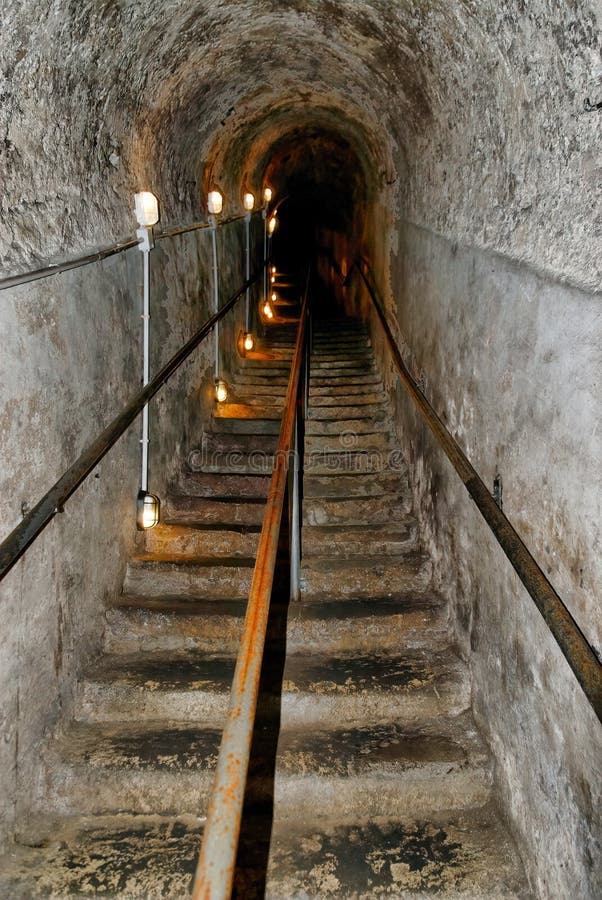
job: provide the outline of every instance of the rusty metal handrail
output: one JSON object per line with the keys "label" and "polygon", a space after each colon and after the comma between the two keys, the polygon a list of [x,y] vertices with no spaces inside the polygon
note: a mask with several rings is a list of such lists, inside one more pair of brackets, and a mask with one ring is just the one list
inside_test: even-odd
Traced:
{"label": "rusty metal handrail", "polygon": [[[35,281],[101,261],[137,246],[139,242],[137,237],[115,243],[76,258],[15,275],[0,278],[0,291],[23,284]],[[184,226],[179,226],[156,232],[154,236],[155,241],[170,238],[198,230],[211,228],[211,223],[205,222],[197,222]],[[218,227],[222,227],[245,218],[245,215],[236,215],[222,220],[218,223]]]}
{"label": "rusty metal handrail", "polygon": [[302,365],[306,347],[306,326],[308,314],[308,278],[286,397],[274,470],[272,474],[240,646],[233,680],[227,717],[222,739],[193,890],[193,900],[226,900],[231,896],[256,709],[265,640],[291,453],[293,446],[300,394]]}
{"label": "rusty metal handrail", "polygon": [[461,448],[417,385],[403,359],[388,322],[382,301],[377,292],[369,265],[362,257],[358,257],[345,277],[330,252],[325,252],[344,283],[348,282],[355,267],[362,278],[382,326],[399,378],[441,447],[444,451],[544,619],[598,718],[602,722],[602,665],[566,606],[510,522]]}
{"label": "rusty metal handrail", "polygon": [[127,405],[86,449],[36,505],[30,511],[0,545],[0,581],[4,578],[33,542],[41,533],[57,513],[62,511],[65,503],[137,417],[145,406],[218,323],[261,276],[265,265],[261,264],[253,274],[228,300],[219,311],[211,316],[201,327],[172,357],[149,383],[133,397]]}

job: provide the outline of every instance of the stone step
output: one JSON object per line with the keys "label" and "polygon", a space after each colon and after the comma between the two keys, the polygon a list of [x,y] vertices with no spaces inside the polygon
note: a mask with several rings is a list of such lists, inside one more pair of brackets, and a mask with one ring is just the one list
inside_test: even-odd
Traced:
{"label": "stone step", "polygon": [[275,454],[279,440],[277,435],[259,435],[231,434],[227,432],[218,432],[207,431],[203,433],[201,455],[209,463],[209,457],[213,456],[213,465],[219,461],[231,467],[241,454],[257,454],[259,459],[262,454]]}
{"label": "stone step", "polygon": [[390,437],[390,425],[387,416],[383,415],[358,418],[337,418],[323,419],[311,418],[306,420],[305,429],[306,437],[313,437],[323,435],[358,435],[382,433]]}
{"label": "stone step", "polygon": [[239,419],[252,421],[265,419],[269,420],[274,419],[280,421],[282,415],[282,411],[280,406],[268,402],[264,399],[260,405],[250,405],[243,402],[227,402],[216,405],[213,414],[213,431],[217,427],[221,427],[223,420]]}
{"label": "stone step", "polygon": [[313,353],[310,363],[310,375],[323,373],[344,374],[350,370],[360,372],[374,373],[376,370],[373,356],[365,357],[350,357],[346,356],[336,360],[329,360],[325,359],[319,355]]}
{"label": "stone step", "polygon": [[271,384],[267,378],[266,380],[255,384],[242,384],[238,382],[232,385],[232,393],[233,397],[241,402],[249,402],[248,398],[268,397],[272,400],[277,400],[278,403],[283,402],[287,391],[287,384],[277,385]]}
{"label": "stone step", "polygon": [[252,499],[265,502],[269,486],[270,478],[269,474],[243,474],[235,472],[208,473],[204,472],[184,472],[179,477],[174,487],[174,493],[191,497],[201,497],[232,500],[241,498]]}
{"label": "stone step", "polygon": [[351,388],[363,389],[364,392],[371,392],[377,390],[382,391],[383,389],[381,376],[377,373],[371,373],[357,372],[353,370],[348,370],[347,374],[343,375],[333,373],[328,375],[322,372],[316,375],[311,375],[310,380],[310,397],[313,392],[320,393],[319,389],[324,389],[321,393],[333,393],[333,388],[341,387],[345,387],[347,390],[340,393],[352,393]]}
{"label": "stone step", "polygon": [[[281,707],[282,721],[289,727],[341,727],[364,720],[368,710],[371,723],[393,721],[399,724],[442,715],[454,716],[470,707],[470,688],[466,668],[451,651],[405,650],[402,655],[369,652],[331,655],[288,654],[286,663],[282,696],[273,696],[274,708]],[[226,713],[235,660],[234,656],[174,653],[107,656],[82,680],[74,709],[77,720],[90,722],[165,721],[186,723],[201,722],[206,726],[222,725]]]}
{"label": "stone step", "polygon": [[331,408],[344,407],[359,409],[366,406],[381,409],[389,409],[387,402],[388,398],[385,393],[376,391],[355,393],[337,393],[329,391],[323,394],[318,393],[314,390],[310,390],[310,398],[309,415],[313,418],[323,410],[327,411]]}
{"label": "stone step", "polygon": [[395,523],[403,521],[410,510],[410,498],[399,493],[372,495],[368,503],[365,496],[357,495],[349,497],[306,497],[303,502],[303,525],[365,525],[382,524],[394,527]]}
{"label": "stone step", "polygon": [[140,559],[133,559],[127,565],[123,591],[128,596],[160,599],[171,598],[185,600],[246,599],[249,593],[254,563],[254,559],[237,556],[231,557],[208,557],[195,559],[194,563],[186,560],[172,561],[168,559],[147,555]]}
{"label": "stone step", "polygon": [[259,540],[259,525],[249,528],[241,527],[234,529],[179,525],[166,525],[162,523],[138,535],[138,558],[163,558],[178,561],[193,561],[200,557],[233,557],[254,558]]}
{"label": "stone step", "polygon": [[[295,898],[353,897],[368,900],[377,896],[412,898],[436,896],[446,900],[528,900],[531,896],[517,850],[491,804],[470,809],[441,810],[421,816],[411,816],[398,809],[394,817],[362,817],[352,821],[340,821],[322,814],[317,823],[315,813],[306,819],[276,818],[274,822],[257,818],[242,835],[242,858],[252,860],[261,836],[271,834],[267,882],[262,894],[268,900]],[[30,823],[6,856],[0,860],[0,894],[13,898],[86,896],[93,886],[94,893],[132,898],[190,897],[203,830],[198,816],[119,816],[72,817],[40,823],[34,831]],[[241,896],[252,895],[248,889],[257,873],[247,872],[243,863]]]}
{"label": "stone step", "polygon": [[278,386],[286,388],[289,380],[288,376],[272,375],[264,375],[257,373],[245,373],[247,372],[236,375],[235,384],[242,387],[269,386],[269,385]]}
{"label": "stone step", "polygon": [[[396,814],[402,795],[405,813],[426,814],[442,808],[461,808],[487,803],[491,788],[491,767],[488,753],[469,716],[464,715],[455,719],[441,718],[410,726],[388,722],[315,730],[282,727],[279,735],[273,792],[280,819],[305,817],[326,803],[330,815],[340,818]],[[87,815],[134,813],[162,815],[205,815],[221,738],[221,728],[160,722],[141,725],[129,723],[75,723],[51,742],[44,754],[38,782],[37,810],[65,816],[76,812]],[[269,759],[262,760],[259,752],[248,781],[248,791],[253,801],[266,802],[270,796]]]}
{"label": "stone step", "polygon": [[374,366],[362,366],[356,365],[348,367],[343,366],[339,366],[332,368],[321,367],[312,365],[310,368],[310,385],[338,383],[338,379],[344,379],[350,382],[361,382],[366,384],[375,383],[375,380],[380,382],[380,375],[376,370]]}
{"label": "stone step", "polygon": [[389,524],[356,526],[340,525],[313,526],[305,525],[302,532],[302,541],[303,555],[309,557],[321,556],[351,560],[356,555],[367,557],[398,556],[410,550],[417,549],[417,522],[410,516],[406,516],[395,524]]}
{"label": "stone step", "polygon": [[[301,601],[289,606],[286,621],[286,641],[288,653],[301,653],[311,646],[313,653],[395,653],[402,646],[406,649],[443,650],[448,644],[446,607],[435,594],[408,595],[402,599],[324,600],[316,603]],[[119,596],[106,612],[105,651],[114,654],[194,651],[235,656],[239,647],[247,601],[193,601]]]}
{"label": "stone step", "polygon": [[252,407],[245,406],[245,410],[255,412],[258,416],[248,415],[243,418],[235,416],[229,417],[225,415],[214,417],[211,427],[214,434],[265,435],[279,435],[281,426],[282,408],[272,407],[269,412],[264,406],[257,410]]}
{"label": "stone step", "polygon": [[303,483],[303,492],[304,500],[323,498],[331,498],[376,497],[398,493],[406,495],[409,491],[405,467],[397,472],[364,473],[340,474],[336,473],[325,475],[306,474]]}
{"label": "stone step", "polygon": [[342,420],[355,419],[378,422],[391,421],[391,415],[388,406],[382,401],[369,403],[345,404],[332,403],[328,405],[323,405],[312,403],[308,410],[307,421],[329,421],[334,422]]}
{"label": "stone step", "polygon": [[353,335],[334,337],[321,337],[318,335],[314,335],[312,345],[312,353],[322,353],[326,354],[333,353],[359,353],[363,352],[368,353],[373,353],[369,337]]}
{"label": "stone step", "polygon": [[163,505],[161,516],[162,522],[167,525],[210,526],[227,528],[237,526],[261,526],[266,505],[265,501],[260,502],[250,499],[240,498],[232,501],[193,497],[183,495],[169,494]]}
{"label": "stone step", "polygon": [[313,601],[320,600],[388,598],[402,599],[406,596],[427,593],[431,587],[432,565],[429,558],[416,551],[397,556],[373,556],[355,557],[349,560],[341,557],[307,556],[301,562],[301,589],[303,597]]}
{"label": "stone step", "polygon": [[266,378],[270,379],[274,377],[289,380],[291,365],[277,364],[266,365],[265,363],[261,364],[255,364],[240,365],[233,371],[233,383],[238,383],[240,376],[247,376]]}
{"label": "stone step", "polygon": [[388,431],[358,432],[355,428],[348,431],[341,430],[337,434],[305,435],[305,454],[318,453],[335,453],[360,451],[367,452],[376,451],[382,453],[392,452],[395,448],[392,437]]}
{"label": "stone step", "polygon": [[309,393],[310,401],[310,408],[322,398],[336,403],[341,402],[349,402],[338,398],[363,397],[371,397],[375,395],[382,397],[386,396],[383,390],[382,383],[375,382],[371,385],[359,383],[351,383],[343,378],[340,384],[335,385],[330,383],[323,385],[310,385]]}
{"label": "stone step", "polygon": [[454,900],[527,900],[531,897],[517,850],[492,806],[461,810],[441,810],[426,817],[411,817],[400,806],[394,817],[369,817],[343,822],[323,817],[317,822],[315,814],[293,824],[288,820],[273,822],[265,900],[281,900],[285,898],[352,898],[368,900],[378,897],[402,898],[408,900],[431,897]]}
{"label": "stone step", "polygon": [[[405,472],[405,461],[401,451],[394,449],[384,449],[369,450],[356,448],[352,449],[342,449],[340,445],[338,449],[333,450],[323,449],[318,445],[308,449],[306,440],[306,453],[304,459],[304,469],[306,477],[310,475],[327,475],[357,473]],[[346,437],[345,441],[353,444],[355,439]],[[312,439],[317,442],[319,438]]]}

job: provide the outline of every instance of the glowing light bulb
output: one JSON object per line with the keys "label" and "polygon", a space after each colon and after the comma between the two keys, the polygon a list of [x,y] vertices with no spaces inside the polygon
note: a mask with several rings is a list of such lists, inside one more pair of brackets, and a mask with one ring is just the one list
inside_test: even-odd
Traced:
{"label": "glowing light bulb", "polygon": [[266,187],[263,192],[263,197],[265,202],[268,203],[271,201],[273,195],[273,191],[270,187]]}
{"label": "glowing light bulb", "polygon": [[253,351],[255,344],[254,338],[252,333],[246,332],[244,336],[243,344],[245,351]]}
{"label": "glowing light bulb", "polygon": [[274,284],[276,280],[276,276],[274,275],[272,275],[271,278],[271,283]]}
{"label": "glowing light bulb", "polygon": [[278,298],[277,294],[276,292],[272,292],[271,296],[271,300],[274,302],[276,302]]}
{"label": "glowing light bulb", "polygon": [[150,227],[157,223],[159,219],[158,200],[154,194],[148,191],[142,191],[134,195],[135,207],[135,213],[138,223],[142,227]]}
{"label": "glowing light bulb", "polygon": [[272,308],[268,300],[266,302],[263,307],[263,312],[266,318],[271,320],[274,316],[274,314]]}
{"label": "glowing light bulb", "polygon": [[223,198],[221,193],[217,190],[209,191],[208,198],[208,210],[211,215],[218,215],[222,212],[223,206]]}
{"label": "glowing light bulb", "polygon": [[255,198],[253,194],[248,192],[244,194],[243,203],[244,209],[249,212],[253,210],[255,202]]}
{"label": "glowing light bulb", "polygon": [[140,530],[146,530],[151,528],[158,524],[160,513],[160,501],[156,496],[146,491],[141,490],[138,494],[137,499],[137,528]]}
{"label": "glowing light bulb", "polygon": [[274,264],[271,269],[272,273],[273,274],[275,275],[277,271],[276,267]]}
{"label": "glowing light bulb", "polygon": [[269,221],[268,224],[268,231],[270,235],[273,235],[277,225],[277,221],[275,216],[272,216]]}
{"label": "glowing light bulb", "polygon": [[226,382],[222,379],[218,379],[215,383],[215,397],[218,403],[222,403],[226,401],[228,397],[228,387]]}

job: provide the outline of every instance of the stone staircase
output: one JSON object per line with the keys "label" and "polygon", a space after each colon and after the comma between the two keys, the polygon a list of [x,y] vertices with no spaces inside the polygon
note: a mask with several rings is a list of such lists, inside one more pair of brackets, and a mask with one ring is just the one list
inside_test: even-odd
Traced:
{"label": "stone staircase", "polygon": [[[283,898],[419,897],[492,898],[529,896],[518,854],[495,808],[491,757],[471,718],[469,673],[448,642],[445,606],[431,588],[431,566],[420,548],[417,524],[412,514],[406,468],[395,447],[389,406],[364,327],[352,321],[318,322],[314,333],[303,491],[302,602],[288,606],[285,585],[275,590],[236,882],[237,896]],[[165,502],[163,524],[140,537],[139,551],[128,567],[123,592],[108,609],[104,654],[89,667],[72,712],[41,753],[35,807],[12,853],[0,864],[0,895],[6,897],[106,895],[133,898],[189,896],[251,578],[292,353],[295,326],[283,323],[235,376],[232,401],[218,408],[193,467],[184,469]]]}

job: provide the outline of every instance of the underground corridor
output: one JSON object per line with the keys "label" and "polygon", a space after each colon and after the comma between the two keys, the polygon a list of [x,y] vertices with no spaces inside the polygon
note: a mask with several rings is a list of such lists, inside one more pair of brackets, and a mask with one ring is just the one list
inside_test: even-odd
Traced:
{"label": "underground corridor", "polygon": [[602,616],[602,432],[601,182],[602,14],[598,4],[471,0],[253,0],[212,2],[0,0],[0,330],[0,600],[4,617],[0,640],[0,897],[228,898],[599,898],[602,894]]}

